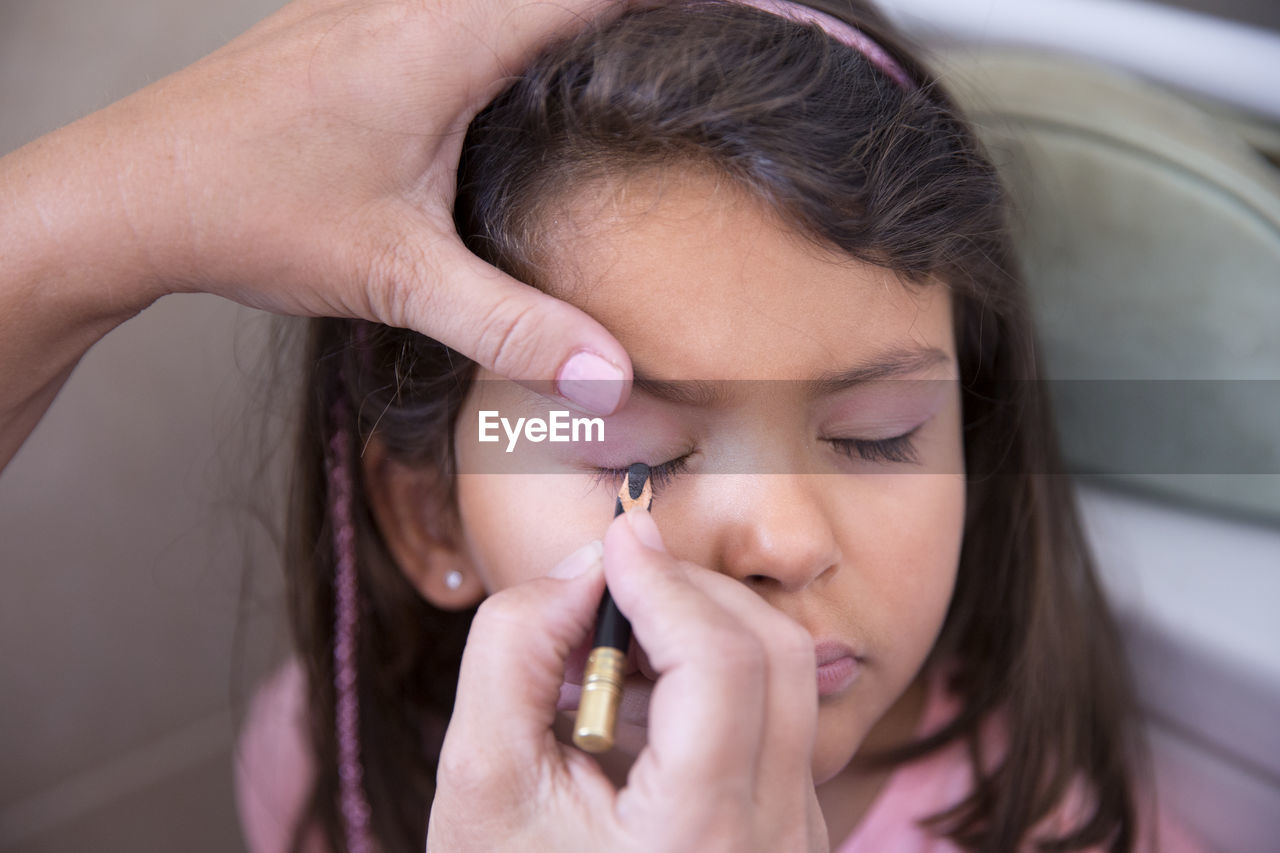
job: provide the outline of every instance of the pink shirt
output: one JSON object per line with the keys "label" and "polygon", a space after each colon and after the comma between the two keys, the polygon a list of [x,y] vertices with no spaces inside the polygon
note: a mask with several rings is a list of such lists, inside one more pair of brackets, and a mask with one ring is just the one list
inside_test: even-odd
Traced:
{"label": "pink shirt", "polygon": [[[832,838],[833,853],[958,853],[961,849],[949,840],[932,835],[916,824],[918,820],[939,813],[960,802],[971,791],[971,767],[964,742],[954,742],[921,760],[904,765],[895,770],[852,834],[841,843]],[[936,731],[957,715],[960,709],[960,700],[945,689],[943,678],[935,675],[929,682],[928,698],[915,734],[920,737]],[[1162,853],[1200,853],[1207,849],[1193,840],[1189,834],[1158,809],[1157,845],[1149,846],[1140,841],[1138,851],[1158,850]],[[1041,825],[1046,830],[1056,831],[1072,827],[1083,806],[1082,788],[1078,787],[1071,791],[1064,805]],[[983,727],[983,744],[991,744],[988,760],[1003,752],[1005,738],[1002,721],[993,718]],[[1089,853],[1101,853],[1102,848],[1090,848]]]}
{"label": "pink shirt", "polygon": [[[235,759],[238,806],[247,844],[252,853],[284,853],[293,825],[315,772],[305,739],[305,676],[295,659],[290,661],[256,692]],[[924,759],[896,769],[852,835],[841,843],[832,838],[833,853],[955,853],[959,849],[949,841],[930,836],[914,822],[959,802],[970,788],[970,768],[963,744],[953,743]],[[917,736],[936,731],[959,711],[959,701],[947,693],[939,676],[931,679],[926,705],[917,728]],[[1161,853],[1201,853],[1204,849],[1161,813],[1158,848]],[[1079,808],[1078,800],[1072,800],[1046,825],[1063,825]],[[984,730],[998,750],[1003,738],[999,725],[993,722]],[[317,835],[310,836],[305,847],[308,853],[321,853],[326,847]]]}

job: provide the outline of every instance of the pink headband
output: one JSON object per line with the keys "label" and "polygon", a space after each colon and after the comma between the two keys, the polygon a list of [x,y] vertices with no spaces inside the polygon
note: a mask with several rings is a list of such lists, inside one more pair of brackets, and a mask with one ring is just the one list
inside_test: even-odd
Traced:
{"label": "pink headband", "polygon": [[899,63],[892,58],[882,47],[864,33],[853,26],[829,14],[790,0],[734,0],[742,5],[753,7],[799,23],[816,24],[830,36],[859,52],[880,71],[900,85],[905,90],[910,91],[915,88],[910,78]]}

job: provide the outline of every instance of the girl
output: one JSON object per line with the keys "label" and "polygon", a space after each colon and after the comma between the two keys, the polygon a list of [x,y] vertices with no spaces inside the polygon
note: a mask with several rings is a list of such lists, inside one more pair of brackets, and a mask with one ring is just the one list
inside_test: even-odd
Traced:
{"label": "girl", "polygon": [[[248,835],[257,850],[422,850],[436,789],[470,627],[482,599],[547,573],[559,556],[602,533],[626,465],[640,460],[653,466],[656,530],[634,519],[641,540],[693,565],[687,571],[733,614],[743,588],[812,638],[790,709],[818,702],[791,753],[812,751],[812,787],[833,850],[1174,849],[1147,801],[1135,711],[1115,629],[1094,576],[1038,379],[1033,332],[1005,221],[1005,199],[994,169],[951,99],[879,14],[860,2],[760,3],[701,1],[633,12],[552,48],[470,125],[459,172],[456,223],[471,250],[503,271],[586,310],[629,350],[638,380],[631,402],[604,420],[604,443],[526,443],[511,457],[478,438],[480,412],[546,418],[545,401],[418,334],[353,320],[313,320],[306,345],[306,401],[290,530],[289,599],[298,659],[258,696],[246,733],[240,791]],[[656,638],[647,646],[639,624],[617,747],[599,762],[617,788],[637,782],[651,713],[681,701]],[[587,637],[577,633],[554,730],[566,743]],[[308,771],[293,791],[270,790],[268,749]],[[282,807],[285,833],[271,837]]]}

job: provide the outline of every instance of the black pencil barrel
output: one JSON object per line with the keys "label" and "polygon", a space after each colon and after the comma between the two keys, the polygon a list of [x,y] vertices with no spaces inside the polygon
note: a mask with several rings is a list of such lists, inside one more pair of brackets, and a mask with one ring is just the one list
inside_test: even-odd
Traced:
{"label": "black pencil barrel", "polygon": [[596,631],[592,648],[607,646],[627,653],[630,643],[632,630],[629,622],[617,607],[606,587],[598,610]]}
{"label": "black pencil barrel", "polygon": [[[629,621],[623,616],[606,586],[598,611],[596,631],[591,652],[585,666],[573,741],[578,747],[593,753],[602,753],[612,748],[632,630]],[[637,506],[648,509],[652,496],[649,467],[641,462],[629,467],[626,480],[615,502],[615,518],[629,508]]]}

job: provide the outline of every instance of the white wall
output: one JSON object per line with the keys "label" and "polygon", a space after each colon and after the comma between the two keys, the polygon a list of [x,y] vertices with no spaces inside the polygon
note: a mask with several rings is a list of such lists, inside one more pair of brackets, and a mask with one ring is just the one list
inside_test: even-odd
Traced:
{"label": "white wall", "polygon": [[[1280,88],[1273,83],[1280,74],[1280,30],[1270,30],[1207,14],[1139,0],[879,0],[881,4],[903,27],[923,38],[947,38],[985,47],[1016,45],[1069,53],[1135,72],[1199,95],[1280,120]],[[1272,4],[1268,13],[1258,5],[1252,16],[1263,16],[1275,26],[1280,26],[1280,15]],[[1212,0],[1203,0],[1201,7],[1214,7]]]}

